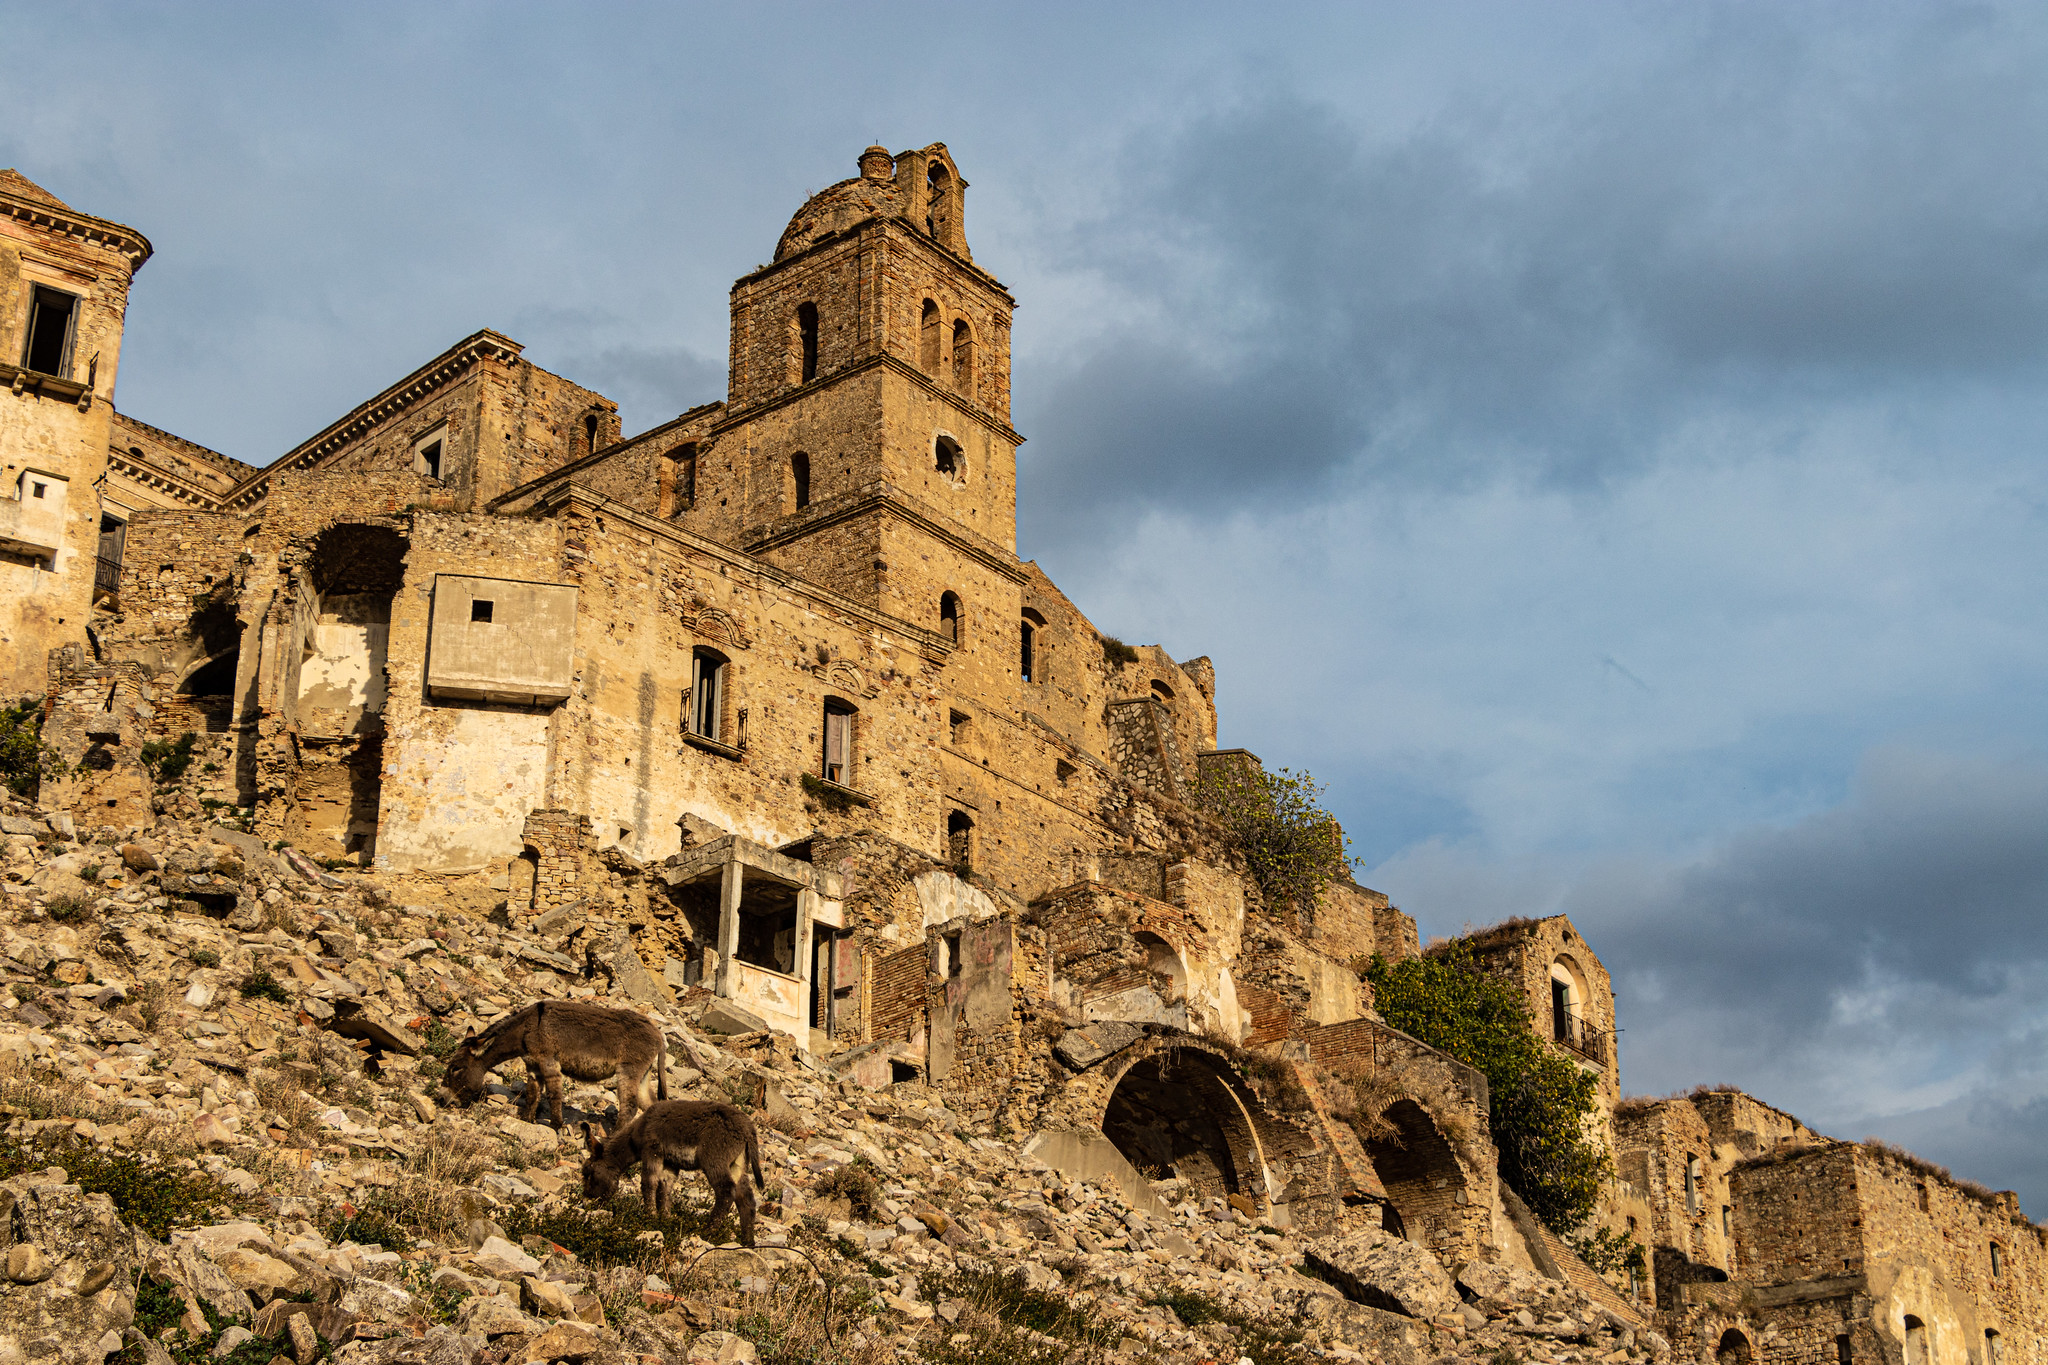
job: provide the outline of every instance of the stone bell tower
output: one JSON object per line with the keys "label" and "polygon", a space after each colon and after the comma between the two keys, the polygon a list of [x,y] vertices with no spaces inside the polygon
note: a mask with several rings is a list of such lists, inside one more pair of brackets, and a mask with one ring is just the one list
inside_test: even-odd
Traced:
{"label": "stone bell tower", "polygon": [[770,264],[738,280],[731,293],[730,393],[727,412],[699,461],[693,526],[905,620],[962,639],[966,616],[982,610],[1013,618],[1022,574],[1015,557],[1015,451],[1022,438],[1009,426],[1010,324],[1015,301],[970,255],[965,229],[965,181],[943,143],[896,154],[871,146],[858,157],[859,174],[812,196],[789,222]]}

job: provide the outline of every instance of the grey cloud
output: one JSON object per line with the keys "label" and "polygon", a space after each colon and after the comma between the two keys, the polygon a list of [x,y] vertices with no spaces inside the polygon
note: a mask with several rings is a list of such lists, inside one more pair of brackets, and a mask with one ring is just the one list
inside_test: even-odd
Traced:
{"label": "grey cloud", "polygon": [[1825,403],[1935,394],[1952,385],[2036,385],[2048,335],[2048,183],[2025,171],[2046,153],[2039,16],[1903,13],[1851,35],[1745,9],[1740,19],[1667,35],[1663,52],[1633,76],[1546,102],[1506,95],[1388,135],[1360,129],[1333,105],[1266,91],[1131,144],[1106,211],[1071,231],[1064,266],[1115,277],[1098,340],[1050,357],[1052,376],[1024,411],[1040,532],[1122,498],[1206,508],[1301,494],[1335,475],[1451,484],[1509,469],[1544,481],[1595,482],[1654,458],[1675,427],[1725,409],[1794,414]]}

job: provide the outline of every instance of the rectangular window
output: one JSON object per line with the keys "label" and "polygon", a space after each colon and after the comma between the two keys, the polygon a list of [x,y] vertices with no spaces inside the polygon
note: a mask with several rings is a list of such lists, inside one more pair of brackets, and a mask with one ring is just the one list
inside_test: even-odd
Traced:
{"label": "rectangular window", "polygon": [[79,300],[76,296],[38,285],[32,292],[22,364],[28,370],[60,377],[68,377]]}
{"label": "rectangular window", "polygon": [[445,424],[413,442],[413,471],[429,478],[441,479],[445,461],[447,429]]}
{"label": "rectangular window", "polygon": [[688,727],[692,733],[715,742],[721,740],[724,680],[726,664],[724,660],[707,652],[700,652],[695,657],[689,723]]}
{"label": "rectangular window", "polygon": [[853,714],[849,709],[827,702],[824,714],[824,750],[822,775],[826,780],[843,785],[850,785],[850,766]]}

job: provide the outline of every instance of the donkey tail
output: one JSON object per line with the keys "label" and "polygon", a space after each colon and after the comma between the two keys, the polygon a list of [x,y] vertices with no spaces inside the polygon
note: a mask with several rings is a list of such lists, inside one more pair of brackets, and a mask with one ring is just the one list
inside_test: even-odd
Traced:
{"label": "donkey tail", "polygon": [[668,1047],[665,1033],[658,1032],[659,1047],[658,1056],[658,1072],[657,1079],[659,1100],[668,1100],[668,1092],[666,1070]]}
{"label": "donkey tail", "polygon": [[759,1160],[759,1148],[757,1130],[750,1121],[745,1128],[746,1152],[756,1189],[766,1191],[765,1179]]}

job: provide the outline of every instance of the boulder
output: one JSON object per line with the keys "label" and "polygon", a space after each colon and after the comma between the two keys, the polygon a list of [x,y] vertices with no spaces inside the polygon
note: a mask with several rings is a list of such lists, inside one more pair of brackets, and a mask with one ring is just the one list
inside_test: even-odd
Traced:
{"label": "boulder", "polygon": [[299,1280],[298,1272],[284,1261],[248,1248],[236,1247],[221,1253],[214,1259],[217,1265],[239,1289],[266,1298],[295,1289]]}
{"label": "boulder", "polygon": [[[136,1235],[121,1223],[108,1196],[84,1194],[77,1186],[17,1177],[0,1184],[0,1228],[11,1220],[15,1235],[8,1266],[12,1283],[0,1298],[0,1359],[34,1359],[53,1365],[100,1365],[109,1349],[118,1349],[133,1314],[133,1270],[136,1264]],[[22,1251],[21,1277],[16,1277],[14,1251]],[[98,1291],[86,1295],[78,1290],[97,1279]],[[115,1273],[105,1274],[101,1268],[111,1264]]]}
{"label": "boulder", "polygon": [[1441,1315],[1457,1316],[1462,1300],[1449,1274],[1429,1251],[1416,1244],[1376,1229],[1354,1234],[1323,1238],[1309,1244],[1304,1250],[1308,1263],[1352,1301],[1415,1318],[1433,1319]]}
{"label": "boulder", "polygon": [[559,1284],[528,1275],[521,1280],[520,1298],[522,1309],[534,1316],[553,1319],[572,1318],[576,1316],[576,1310],[568,1292]]}
{"label": "boulder", "polygon": [[1082,1028],[1070,1030],[1055,1043],[1055,1051],[1062,1061],[1076,1070],[1085,1070],[1130,1046],[1144,1036],[1143,1030],[1136,1025],[1118,1022],[1098,1022]]}
{"label": "boulder", "polygon": [[745,1339],[727,1331],[709,1331],[692,1340],[684,1359],[692,1365],[729,1365],[741,1362],[757,1362],[759,1358],[757,1348]]}
{"label": "boulder", "polygon": [[585,1326],[558,1321],[529,1344],[525,1356],[530,1365],[543,1365],[547,1362],[564,1361],[576,1362],[590,1359],[603,1353],[604,1342],[596,1332]]}
{"label": "boulder", "polygon": [[719,999],[707,1004],[696,1025],[700,1031],[716,1035],[733,1035],[765,1031],[769,1027],[766,1020],[728,1000]]}
{"label": "boulder", "polygon": [[325,1022],[325,1028],[341,1036],[366,1040],[381,1048],[407,1056],[416,1056],[420,1051],[419,1041],[403,1025],[372,1005],[354,999],[338,999],[333,1002],[333,1017]]}
{"label": "boulder", "polygon": [[[630,935],[622,929],[615,938],[611,947],[613,991],[641,1004],[649,1005],[672,1004],[672,999],[666,987],[649,972],[640,958]],[[568,968],[574,970],[573,961]]]}
{"label": "boulder", "polygon": [[510,1295],[496,1295],[488,1297],[473,1297],[464,1303],[458,1314],[457,1324],[460,1331],[467,1335],[479,1335],[492,1338],[510,1334],[538,1334],[544,1330],[545,1324],[523,1313]]}
{"label": "boulder", "polygon": [[517,1279],[526,1275],[539,1274],[541,1263],[516,1245],[499,1236],[492,1236],[485,1240],[475,1253],[473,1259],[479,1268],[499,1279]]}
{"label": "boulder", "polygon": [[1539,1317],[1548,1314],[1572,1314],[1581,1306],[1582,1296],[1568,1283],[1551,1279],[1533,1271],[1503,1264],[1472,1262],[1458,1273],[1457,1282],[1469,1294],[1472,1305],[1489,1318],[1505,1318],[1525,1308]]}
{"label": "boulder", "polygon": [[337,1305],[359,1319],[392,1323],[400,1322],[420,1311],[420,1303],[413,1295],[398,1286],[364,1276],[358,1276],[343,1290]]}
{"label": "boulder", "polygon": [[443,1325],[436,1325],[417,1338],[405,1332],[381,1340],[353,1342],[341,1348],[332,1358],[336,1365],[472,1365],[478,1354],[474,1345],[461,1334]]}

